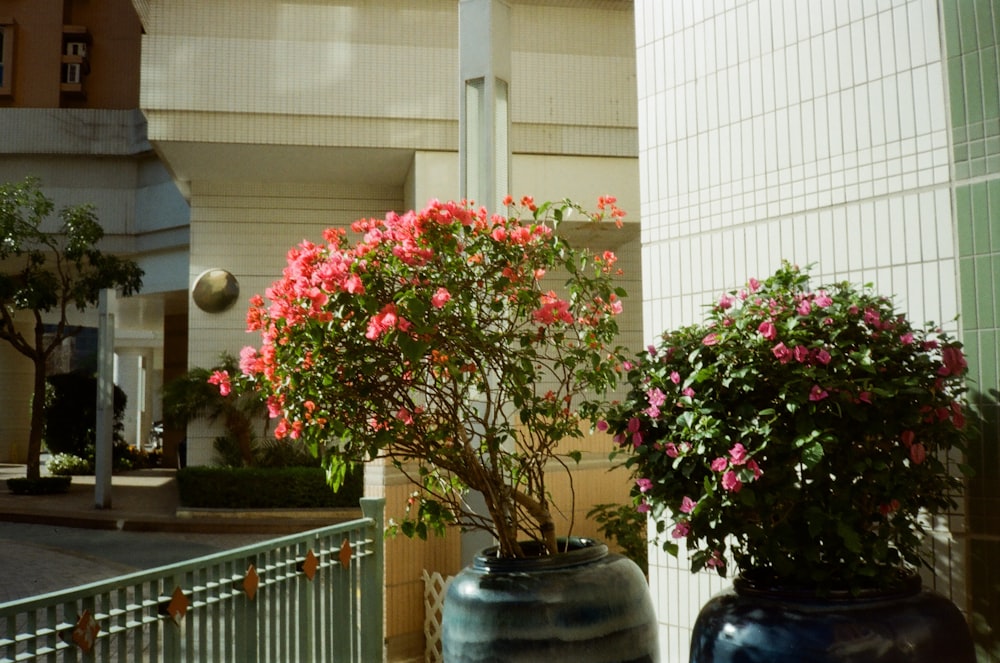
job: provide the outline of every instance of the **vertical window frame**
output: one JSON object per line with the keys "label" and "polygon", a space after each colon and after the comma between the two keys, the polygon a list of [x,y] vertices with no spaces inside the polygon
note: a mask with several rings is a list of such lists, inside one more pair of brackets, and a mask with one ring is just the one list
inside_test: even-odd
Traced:
{"label": "vertical window frame", "polygon": [[2,42],[0,42],[0,96],[10,96],[13,92],[14,66],[15,23],[12,17],[0,16],[0,33],[2,33]]}

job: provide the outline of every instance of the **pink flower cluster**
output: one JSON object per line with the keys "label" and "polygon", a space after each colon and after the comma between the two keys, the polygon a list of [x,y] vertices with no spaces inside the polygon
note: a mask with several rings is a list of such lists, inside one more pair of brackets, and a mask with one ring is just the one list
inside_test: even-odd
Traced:
{"label": "pink flower cluster", "polygon": [[720,483],[726,491],[737,493],[742,489],[744,482],[758,479],[764,474],[756,460],[750,457],[746,448],[741,443],[737,443],[729,450],[729,458],[719,457],[713,460],[711,464],[712,471],[721,475]]}

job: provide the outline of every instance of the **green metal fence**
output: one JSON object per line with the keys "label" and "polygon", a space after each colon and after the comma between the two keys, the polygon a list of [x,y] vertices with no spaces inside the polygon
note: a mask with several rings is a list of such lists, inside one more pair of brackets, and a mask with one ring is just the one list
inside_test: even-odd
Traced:
{"label": "green metal fence", "polygon": [[0,605],[0,663],[27,661],[107,661],[277,663],[321,661],[372,663],[383,660],[383,499],[361,499],[362,519],[292,535],[185,562]]}

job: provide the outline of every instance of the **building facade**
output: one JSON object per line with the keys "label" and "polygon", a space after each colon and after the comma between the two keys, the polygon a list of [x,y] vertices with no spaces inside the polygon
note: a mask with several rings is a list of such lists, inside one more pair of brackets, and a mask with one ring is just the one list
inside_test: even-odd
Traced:
{"label": "building facade", "polygon": [[[971,400],[986,422],[968,457],[978,474],[969,482],[964,511],[934,525],[934,571],[924,580],[965,609],[975,629],[982,660],[999,660],[995,630],[1000,628],[997,481],[1000,289],[1000,85],[997,56],[1000,33],[1000,4],[995,0],[802,1],[798,0],[635,0],[645,338],[700,318],[700,306],[756,277],[772,274],[784,260],[809,266],[819,282],[841,280],[872,284],[917,321],[935,320],[964,342],[970,362]],[[658,604],[665,661],[686,661],[690,632],[698,608],[725,583],[715,576],[689,574],[685,560],[671,558],[652,546],[651,581]]]}
{"label": "building facade", "polygon": [[[234,306],[209,312],[188,301],[187,366],[212,367],[224,351],[234,354],[255,340],[244,332],[248,300],[280,276],[287,250],[306,238],[319,240],[323,228],[422,205],[431,198],[461,198],[459,161],[460,127],[459,1],[455,0],[359,0],[295,3],[274,0],[132,0],[143,26],[140,106],[147,121],[149,141],[168,168],[190,208],[189,288],[206,273],[222,269],[233,276],[240,290]],[[620,0],[531,0],[502,3],[510,17],[509,121],[503,124],[509,149],[510,193],[543,200],[569,197],[586,205],[611,192],[630,213],[626,229],[607,247],[605,235],[580,238],[601,248],[615,248],[629,277],[625,287],[635,294],[623,324],[628,338],[640,336],[637,148],[632,3]],[[423,570],[453,573],[462,565],[457,536],[438,541],[391,540],[387,544],[387,645],[390,660],[423,659]],[[563,514],[578,535],[597,534],[585,516],[591,502],[625,500],[628,489],[624,477],[608,474],[608,439],[590,439],[577,477],[577,510]],[[367,467],[367,492],[387,497],[387,517],[401,517],[411,487],[388,467]],[[188,463],[210,463],[216,430],[199,424],[188,427]],[[553,491],[568,494],[572,489],[564,484]]]}
{"label": "building facade", "polygon": [[[20,181],[30,176],[39,178],[45,193],[60,207],[92,202],[106,233],[101,249],[135,258],[146,271],[142,295],[119,302],[116,353],[116,381],[129,396],[124,435],[131,445],[145,441],[152,423],[158,416],[158,388],[164,372],[164,320],[184,316],[187,286],[188,208],[145,136],[145,120],[139,108],[139,65],[142,25],[128,0],[95,3],[78,0],[3,0],[0,4],[0,182]],[[24,462],[28,435],[28,413],[31,395],[31,363],[5,343],[0,348],[0,393],[8,406],[0,428],[0,458],[5,462]],[[79,314],[73,322],[96,328],[96,310]],[[25,317],[25,329],[31,331],[33,323]]]}

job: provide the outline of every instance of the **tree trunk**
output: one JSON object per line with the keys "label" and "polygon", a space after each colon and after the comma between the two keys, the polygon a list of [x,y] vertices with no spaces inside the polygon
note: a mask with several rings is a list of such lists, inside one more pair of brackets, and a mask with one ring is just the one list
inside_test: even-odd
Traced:
{"label": "tree trunk", "polygon": [[26,475],[28,479],[38,479],[40,475],[40,456],[44,429],[46,370],[45,358],[36,356],[33,360],[34,366],[34,374],[29,437],[27,452],[27,466]]}

